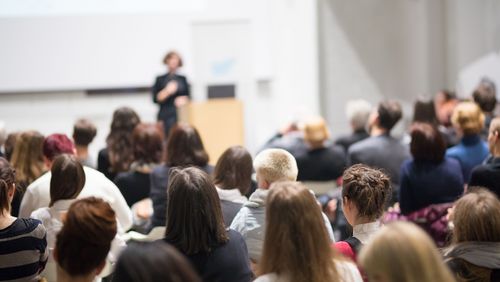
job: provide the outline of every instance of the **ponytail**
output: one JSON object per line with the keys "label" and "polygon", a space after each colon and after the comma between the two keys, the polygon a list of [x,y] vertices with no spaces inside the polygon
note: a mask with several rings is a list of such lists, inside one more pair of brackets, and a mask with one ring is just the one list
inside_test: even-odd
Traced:
{"label": "ponytail", "polygon": [[15,182],[15,170],[11,166],[8,161],[4,158],[0,157],[0,215],[4,215],[4,213],[10,211],[10,202],[8,194],[9,191],[13,186]]}

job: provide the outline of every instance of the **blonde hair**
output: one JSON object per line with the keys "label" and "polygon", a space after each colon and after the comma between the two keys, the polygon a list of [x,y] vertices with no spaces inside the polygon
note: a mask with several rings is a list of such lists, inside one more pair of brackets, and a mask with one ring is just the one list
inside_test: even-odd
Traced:
{"label": "blonde hair", "polygon": [[313,281],[340,281],[334,259],[337,255],[334,249],[330,247],[330,242],[320,209],[313,194],[301,184],[296,182],[280,182],[272,184],[266,202],[266,227],[262,258],[258,268],[258,275],[274,273],[288,277],[290,282]]}
{"label": "blonde hair", "polygon": [[304,137],[305,141],[313,144],[317,144],[317,143],[321,144],[330,137],[330,133],[328,129],[327,125],[324,119],[320,117],[309,118],[309,119],[305,121],[303,130],[304,132]]}
{"label": "blonde hair", "polygon": [[457,105],[454,110],[451,119],[452,124],[456,127],[460,128],[466,136],[467,135],[477,134],[482,130],[484,126],[485,117],[479,106],[477,104],[467,101],[469,102],[462,102]]}
{"label": "blonde hair", "polygon": [[45,170],[45,166],[43,158],[43,149],[44,136],[36,131],[26,131],[18,135],[11,158],[11,164],[16,170],[16,181],[22,190],[25,188],[31,183],[43,174]]}
{"label": "blonde hair", "polygon": [[290,153],[285,150],[281,149],[266,149],[258,154],[255,158],[254,163],[253,163],[257,176],[270,184],[277,181],[295,181],[297,177],[298,173],[298,169],[296,161],[294,157]]}
{"label": "blonde hair", "polygon": [[416,225],[406,222],[395,222],[382,228],[361,251],[358,261],[367,274],[370,280],[378,280],[390,282],[396,282],[403,281],[410,282],[433,281],[450,282],[455,281],[451,273],[445,265],[435,245],[428,235]]}

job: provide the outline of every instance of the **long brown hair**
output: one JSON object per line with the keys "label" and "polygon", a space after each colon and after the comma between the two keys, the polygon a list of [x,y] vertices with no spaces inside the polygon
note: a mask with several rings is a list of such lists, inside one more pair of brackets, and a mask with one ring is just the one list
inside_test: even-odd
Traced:
{"label": "long brown hair", "polygon": [[24,190],[28,185],[42,175],[45,170],[45,166],[43,158],[43,149],[44,136],[36,131],[27,131],[21,133],[17,138],[13,153],[12,152],[11,162],[12,166],[16,169],[17,173],[16,178],[19,188]]}
{"label": "long brown hair", "polygon": [[262,257],[258,271],[259,275],[274,273],[286,275],[290,282],[296,282],[309,281],[313,282],[322,281],[340,281],[334,260],[336,253],[331,247],[328,235],[319,206],[313,194],[301,184],[296,182],[278,182],[272,184],[266,202],[266,225],[265,238]]}
{"label": "long brown hair", "polygon": [[50,200],[49,207],[53,206],[56,201],[67,199],[73,199],[77,197],[83,188],[86,180],[84,171],[82,166],[74,155],[63,154],[56,157],[51,168],[50,193]]}
{"label": "long brown hair", "polygon": [[218,160],[214,170],[214,182],[220,189],[239,189],[242,195],[245,195],[249,190],[251,186],[251,177],[253,170],[252,158],[248,151],[243,146],[234,146],[227,149]]}
{"label": "long brown hair", "polygon": [[229,240],[223,219],[222,211],[217,191],[208,174],[196,167],[189,167],[182,169],[173,169],[169,175],[167,215],[166,230],[165,241],[173,245],[183,253],[188,255],[203,252],[209,252],[219,245],[224,243]]}
{"label": "long brown hair", "polygon": [[184,166],[193,165],[203,167],[208,164],[209,157],[205,149],[201,138],[198,132],[194,127],[184,123],[177,123],[169,132],[166,150],[166,165],[171,167],[178,166]]}
{"label": "long brown hair", "polygon": [[16,173],[14,169],[4,157],[0,157],[0,216],[10,212],[11,205],[8,194],[9,190],[14,188],[15,183]]}

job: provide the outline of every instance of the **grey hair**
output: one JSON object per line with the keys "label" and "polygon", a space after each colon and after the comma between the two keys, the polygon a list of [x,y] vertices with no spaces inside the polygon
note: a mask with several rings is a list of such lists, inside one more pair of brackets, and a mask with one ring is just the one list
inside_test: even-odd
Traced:
{"label": "grey hair", "polygon": [[371,112],[373,108],[371,104],[367,101],[363,99],[354,99],[356,100],[351,100],[347,102],[346,107],[346,115],[348,119],[351,123],[355,130],[361,129],[365,127],[367,123]]}

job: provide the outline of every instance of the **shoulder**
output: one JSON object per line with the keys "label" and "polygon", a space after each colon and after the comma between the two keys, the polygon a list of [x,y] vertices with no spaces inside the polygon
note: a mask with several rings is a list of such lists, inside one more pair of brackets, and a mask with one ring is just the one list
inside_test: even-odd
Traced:
{"label": "shoulder", "polygon": [[37,219],[41,221],[42,221],[45,219],[50,217],[49,208],[47,207],[42,207],[32,212],[30,218]]}
{"label": "shoulder", "polygon": [[275,273],[269,273],[258,277],[254,282],[278,282],[280,281],[279,276]]}
{"label": "shoulder", "polygon": [[341,242],[337,242],[334,244],[334,248],[340,253],[346,257],[354,260],[355,256],[354,252],[351,247],[348,243],[344,241],[339,241]]}
{"label": "shoulder", "polygon": [[51,175],[50,171],[48,171],[31,183],[27,188],[26,192],[34,192],[41,189],[48,188],[49,188],[50,183]]}
{"label": "shoulder", "polygon": [[342,281],[362,282],[363,280],[359,271],[357,267],[354,263],[347,261],[342,261],[336,260],[335,263],[337,269],[340,277]]}
{"label": "shoulder", "polygon": [[46,229],[39,220],[31,218],[18,218],[11,226],[10,235],[13,236],[30,235],[28,236],[33,237],[39,239],[43,239],[46,235]]}

